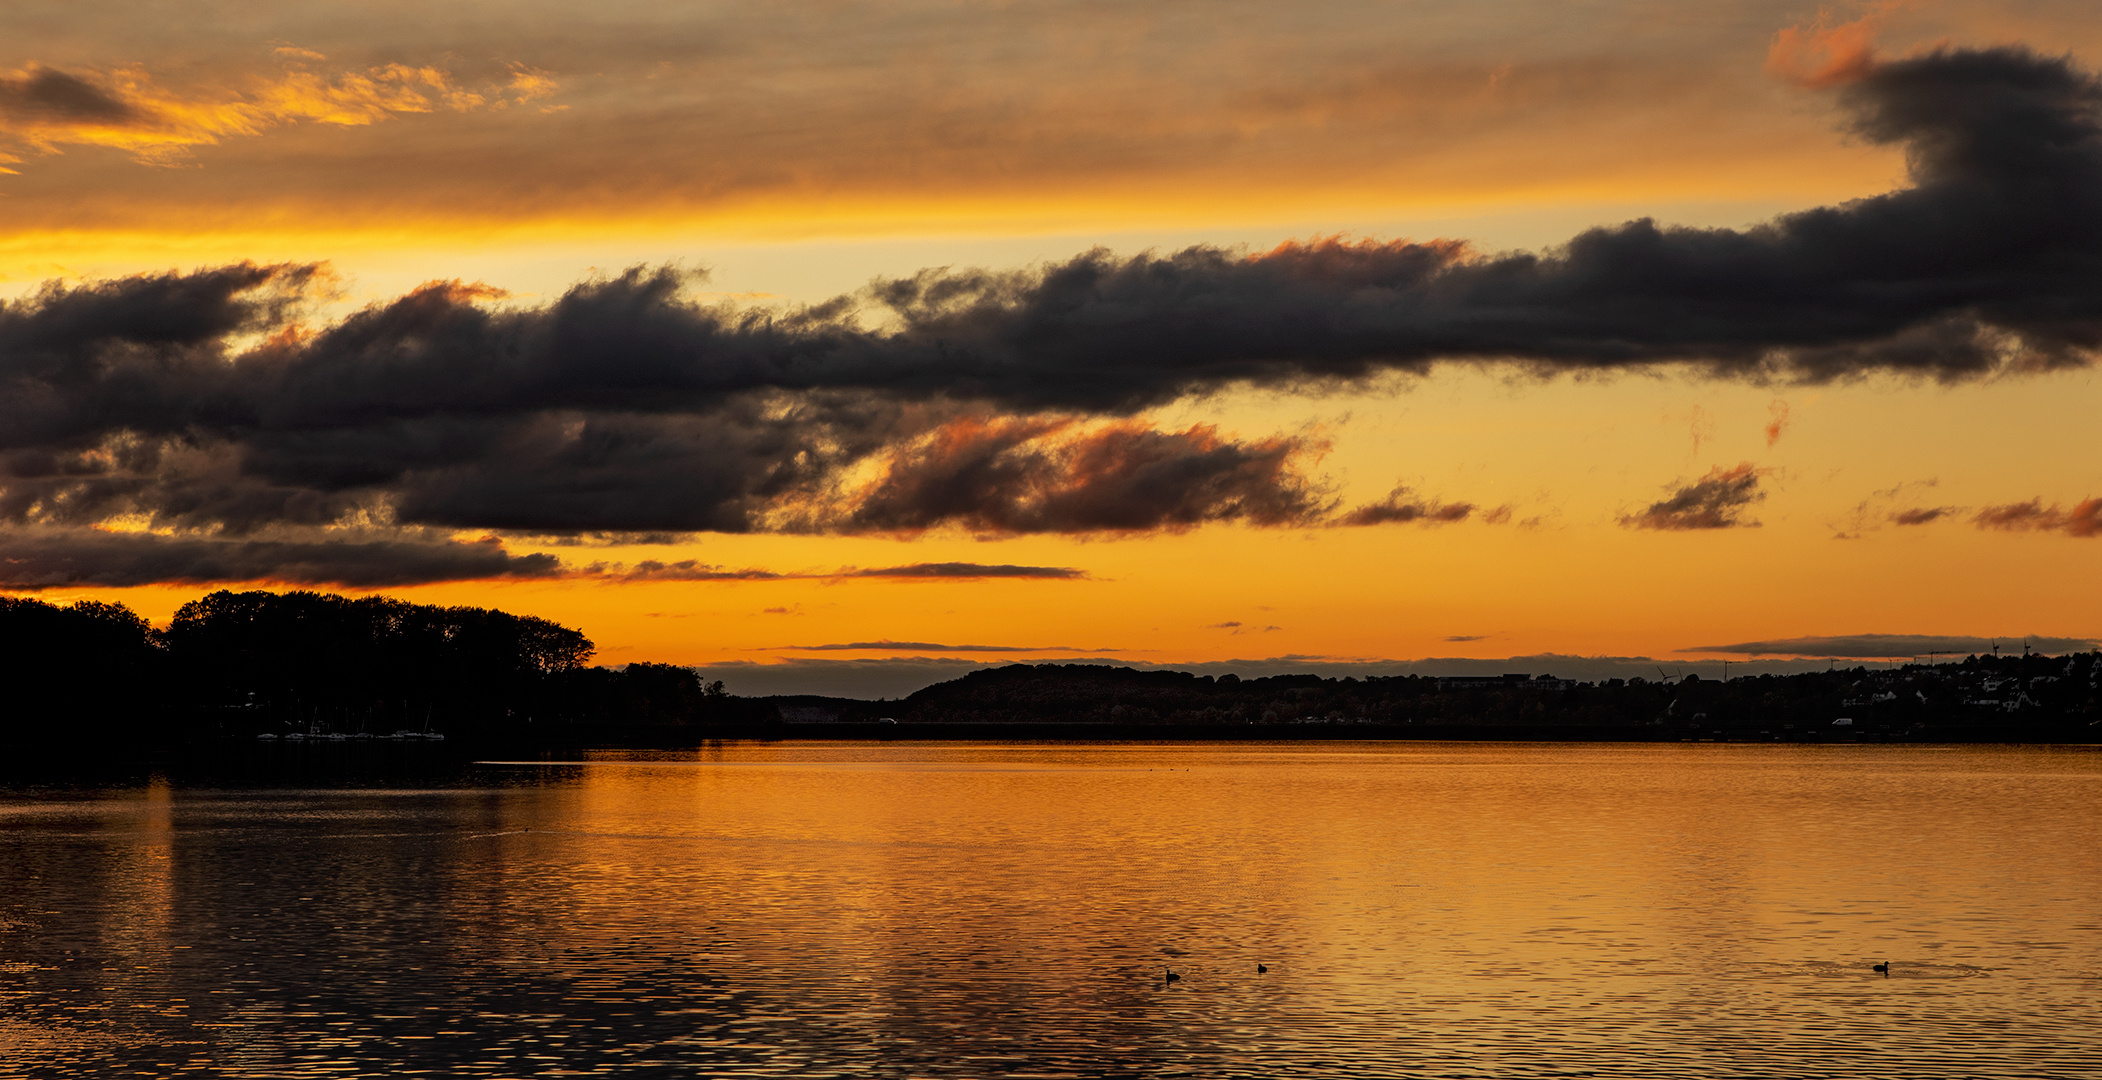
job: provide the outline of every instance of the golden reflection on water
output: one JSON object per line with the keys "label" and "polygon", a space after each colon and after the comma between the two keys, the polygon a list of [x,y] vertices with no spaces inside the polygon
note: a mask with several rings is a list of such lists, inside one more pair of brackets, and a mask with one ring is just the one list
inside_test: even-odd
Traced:
{"label": "golden reflection on water", "polygon": [[[2004,1065],[2060,1076],[2102,1067],[2093,997],[2102,986],[2102,836],[2093,815],[2102,756],[2084,749],[2010,748],[1369,744],[1012,745],[724,744],[684,754],[603,754],[572,764],[483,765],[457,785],[418,790],[121,790],[0,804],[8,880],[36,883],[5,902],[0,960],[28,966],[0,1001],[17,1020],[0,1030],[51,1075],[81,1075],[177,1044],[220,1075],[532,1075],[543,1071],[882,1075],[1569,1075],[1976,1075]],[[49,962],[62,940],[97,958],[93,969]]]}

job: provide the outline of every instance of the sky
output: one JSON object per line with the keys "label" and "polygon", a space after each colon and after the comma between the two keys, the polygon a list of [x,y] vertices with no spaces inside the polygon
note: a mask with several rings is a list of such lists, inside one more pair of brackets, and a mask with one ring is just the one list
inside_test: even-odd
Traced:
{"label": "sky", "polygon": [[2087,649],[2102,634],[2096,360],[2102,327],[2102,22],[2077,2],[1798,4],[1751,2],[994,2],[7,4],[0,111],[0,588],[53,601],[121,601],[157,621],[211,588],[303,588],[502,608],[584,629],[602,661],[695,664],[740,691],[897,694],[984,663],[1056,660],[1258,672],[1524,669],[1574,675],[1905,659],[1991,648]]}

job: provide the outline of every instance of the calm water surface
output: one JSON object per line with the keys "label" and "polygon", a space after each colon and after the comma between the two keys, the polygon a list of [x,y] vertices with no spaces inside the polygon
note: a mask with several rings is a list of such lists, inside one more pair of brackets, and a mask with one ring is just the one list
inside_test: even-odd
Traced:
{"label": "calm water surface", "polygon": [[455,782],[423,788],[216,789],[157,782],[140,789],[0,790],[0,1075],[445,1076],[1892,1076],[2102,1076],[2102,826],[2102,754],[2082,749],[1389,744],[955,745],[737,744],[674,756],[608,756],[570,765],[479,765]]}

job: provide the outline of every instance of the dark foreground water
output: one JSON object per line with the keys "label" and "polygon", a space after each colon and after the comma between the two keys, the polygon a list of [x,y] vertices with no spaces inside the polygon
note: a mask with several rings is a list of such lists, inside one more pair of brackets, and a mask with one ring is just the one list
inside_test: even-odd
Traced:
{"label": "dark foreground water", "polygon": [[453,782],[422,787],[31,789],[0,790],[0,1076],[446,1076],[1730,1076],[2102,1076],[2102,755],[2082,749],[1530,745],[880,745],[738,744],[670,757],[474,768]]}

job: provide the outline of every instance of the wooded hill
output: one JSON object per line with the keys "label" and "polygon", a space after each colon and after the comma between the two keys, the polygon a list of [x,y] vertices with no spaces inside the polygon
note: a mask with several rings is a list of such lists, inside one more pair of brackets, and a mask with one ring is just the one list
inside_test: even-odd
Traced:
{"label": "wooded hill", "polygon": [[1962,663],[1873,670],[1862,668],[1718,680],[1610,680],[1595,685],[1528,673],[1491,679],[1410,676],[1336,679],[1304,674],[1245,679],[1080,664],[1011,666],[981,670],[889,703],[813,697],[772,699],[788,718],[864,725],[887,717],[902,725],[1094,725],[1135,730],[1204,730],[1222,738],[1248,734],[1477,737],[1662,739],[1711,738],[1798,741],[1902,739],[2093,741],[2102,733],[2097,702],[2102,653],[2067,656],[1972,657]]}

